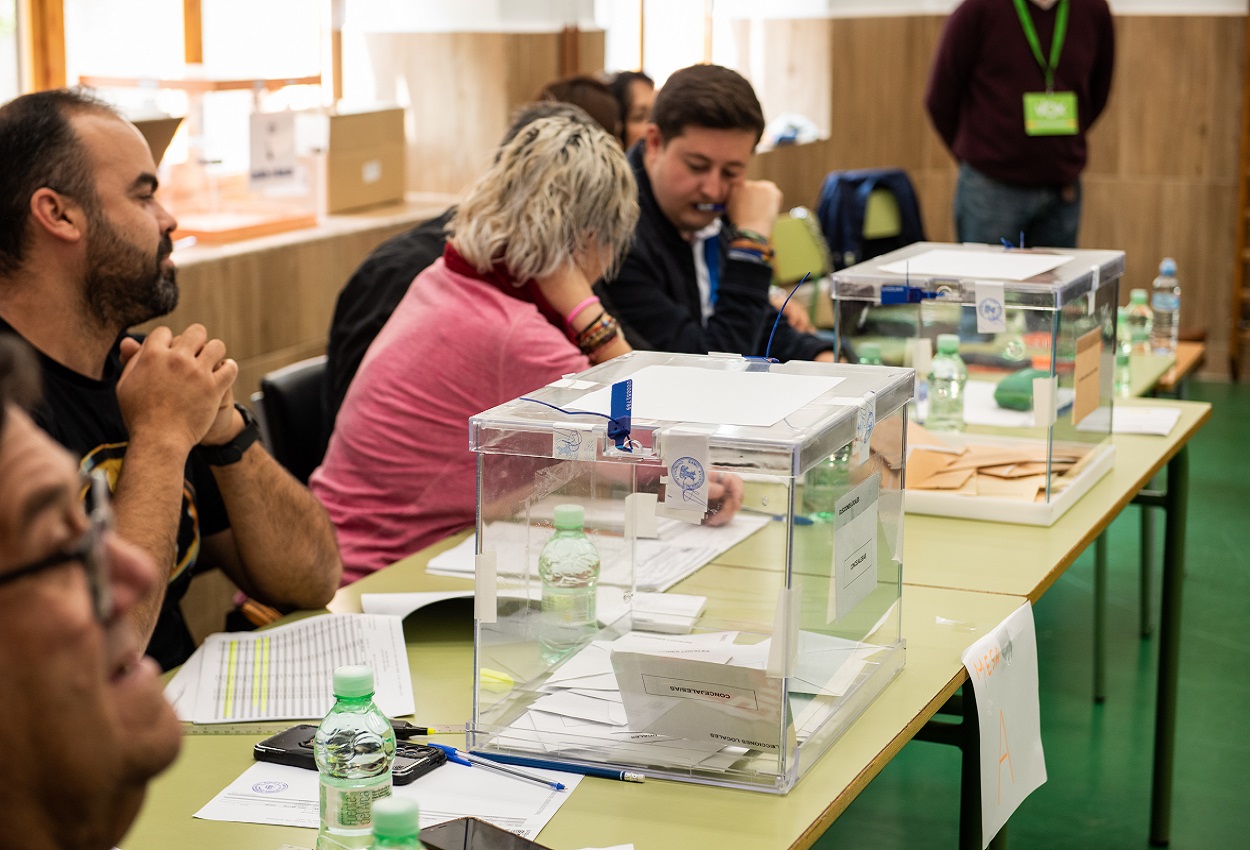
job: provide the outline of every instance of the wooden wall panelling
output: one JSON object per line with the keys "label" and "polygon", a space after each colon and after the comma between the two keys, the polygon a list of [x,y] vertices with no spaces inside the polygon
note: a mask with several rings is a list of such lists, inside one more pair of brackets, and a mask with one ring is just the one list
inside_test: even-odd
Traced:
{"label": "wooden wall panelling", "polygon": [[826,174],[832,169],[828,168],[830,144],[829,140],[820,140],[807,144],[782,146],[756,154],[752,159],[747,172],[749,179],[771,180],[781,189],[783,196],[783,209],[803,205],[815,211],[821,185]]}
{"label": "wooden wall panelling", "polygon": [[828,136],[831,126],[831,85],[829,67],[832,31],[829,21],[817,19],[792,20],[734,21],[731,29],[740,59],[739,70],[750,79],[763,106],[766,121],[771,122],[783,113],[792,113],[804,116],[813,121],[822,136]]}
{"label": "wooden wall panelling", "polygon": [[[459,192],[485,169],[517,106],[528,103],[542,87],[559,76],[562,33],[473,33],[379,33],[366,35],[377,99],[409,105],[407,129],[409,149],[407,186],[410,191]],[[592,72],[602,67],[605,44],[602,30],[577,33],[578,52],[583,72]]]}
{"label": "wooden wall panelling", "polygon": [[506,111],[508,115],[518,106],[532,101],[537,93],[549,83],[562,77],[561,60],[563,35],[559,33],[528,33],[524,34],[507,34],[505,42],[506,57],[504,83],[506,95]]}
{"label": "wooden wall panelling", "polygon": [[579,62],[577,73],[594,75],[598,72],[605,70],[606,54],[606,33],[601,30],[579,30],[578,37]]}
{"label": "wooden wall panelling", "polygon": [[841,169],[886,166],[894,166],[913,171],[923,166],[924,139],[928,124],[922,101],[931,52],[923,19],[911,17],[892,18],[832,19],[831,54],[833,167]]}

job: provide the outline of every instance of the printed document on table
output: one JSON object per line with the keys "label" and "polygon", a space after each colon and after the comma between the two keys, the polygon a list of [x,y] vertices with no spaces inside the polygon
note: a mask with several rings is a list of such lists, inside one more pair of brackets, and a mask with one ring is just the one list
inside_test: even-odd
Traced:
{"label": "printed document on table", "polygon": [[[579,775],[528,767],[525,771],[565,784],[566,790],[558,791],[478,767],[468,767],[449,762],[408,785],[394,787],[393,795],[417,800],[420,811],[420,826],[424,828],[461,817],[475,817],[534,840],[583,778]],[[258,761],[196,813],[195,817],[208,820],[319,828],[319,779],[316,771]]]}
{"label": "printed document on table", "polygon": [[389,716],[411,715],[415,709],[401,618],[389,616],[358,614],[333,614],[308,618],[282,627],[255,632],[223,633],[209,636],[166,689],[181,718],[198,723],[248,722],[323,718],[333,704],[332,681],[334,668],[348,664],[365,664],[374,670],[376,691],[375,702]]}
{"label": "printed document on table", "polygon": [[[1182,412],[1176,408],[1130,406],[1116,404],[1111,411],[1112,424],[1111,431],[1117,434],[1132,434],[1166,436],[1174,428]],[[1104,406],[1095,411],[1077,426],[1077,431],[1088,432],[1106,432],[1108,408]]]}

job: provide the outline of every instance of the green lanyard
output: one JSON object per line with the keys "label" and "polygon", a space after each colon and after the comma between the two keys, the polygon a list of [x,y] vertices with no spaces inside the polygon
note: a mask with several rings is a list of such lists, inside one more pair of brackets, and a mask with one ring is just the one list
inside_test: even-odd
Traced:
{"label": "green lanyard", "polygon": [[1059,4],[1048,65],[1043,58],[1039,40],[1032,20],[1025,6],[1025,0],[1014,0],[1015,5],[1027,40],[1038,63],[1044,72],[1047,94],[1053,91],[1054,72],[1057,67],[1066,34],[1069,9],[1069,0],[1059,0]]}

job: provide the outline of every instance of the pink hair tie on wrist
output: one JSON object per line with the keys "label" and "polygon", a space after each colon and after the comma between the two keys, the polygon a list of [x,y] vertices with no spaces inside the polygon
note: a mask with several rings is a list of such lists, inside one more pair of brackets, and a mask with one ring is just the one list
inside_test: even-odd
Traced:
{"label": "pink hair tie on wrist", "polygon": [[597,296],[591,295],[577,305],[566,315],[565,322],[569,329],[572,330],[572,322],[579,314],[589,306],[593,304],[599,304],[600,300]]}

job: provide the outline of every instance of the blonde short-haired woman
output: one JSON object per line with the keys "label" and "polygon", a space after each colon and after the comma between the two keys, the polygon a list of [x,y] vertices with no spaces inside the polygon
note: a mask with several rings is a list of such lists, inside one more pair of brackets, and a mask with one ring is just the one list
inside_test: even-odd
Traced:
{"label": "blonde short-haired woman", "polygon": [[472,186],[448,227],[451,236],[443,257],[419,276],[369,349],[340,409],[323,465],[313,475],[309,483],[336,526],[347,583],[473,524],[475,519],[475,457],[467,448],[468,417],[559,378],[630,350],[616,323],[592,295],[591,283],[617,267],[627,249],[639,215],[633,176],[617,141],[590,121],[551,116],[533,121],[502,147],[493,166]]}

